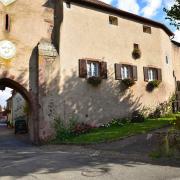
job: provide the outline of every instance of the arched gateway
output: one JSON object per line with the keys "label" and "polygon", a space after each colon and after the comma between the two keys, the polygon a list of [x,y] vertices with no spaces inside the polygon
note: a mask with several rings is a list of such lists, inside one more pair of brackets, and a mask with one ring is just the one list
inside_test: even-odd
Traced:
{"label": "arched gateway", "polygon": [[[0,79],[0,90],[4,90],[6,86],[7,87],[8,87],[15,90],[16,91],[21,94],[28,104],[29,108],[29,125],[30,137],[31,141],[37,144],[39,143],[39,139],[38,132],[36,129],[36,125],[38,122],[38,113],[35,107],[36,107],[37,101],[36,103],[36,98],[34,98],[32,94],[27,90],[25,86],[16,80],[12,76],[8,76],[4,74]],[[35,134],[36,132],[36,136]]]}
{"label": "arched gateway", "polygon": [[57,71],[56,70],[57,65],[59,42],[53,37],[59,37],[59,28],[61,20],[60,15],[61,14],[58,9],[61,5],[61,1],[57,0],[36,0],[29,3],[29,0],[7,0],[6,2],[2,1],[0,3],[0,17],[1,21],[0,26],[0,89],[4,89],[6,86],[16,90],[26,99],[30,106],[30,133],[30,137],[31,141],[37,144],[41,141],[44,141],[54,134],[49,122],[52,118],[53,114],[52,108],[51,95],[55,93],[52,85],[56,80]]}

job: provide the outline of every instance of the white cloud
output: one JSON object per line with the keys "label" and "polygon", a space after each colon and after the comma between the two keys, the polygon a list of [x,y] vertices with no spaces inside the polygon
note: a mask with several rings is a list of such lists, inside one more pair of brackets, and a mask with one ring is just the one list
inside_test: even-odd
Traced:
{"label": "white cloud", "polygon": [[175,34],[175,38],[172,40],[178,41],[176,42],[180,42],[180,30],[177,30],[173,33]]}
{"label": "white cloud", "polygon": [[163,5],[168,9],[170,9],[175,2],[175,0],[163,0]]}
{"label": "white cloud", "polygon": [[[135,14],[139,14],[148,18],[151,18],[157,15],[158,11],[164,7],[168,8],[169,9],[175,2],[175,0],[143,0],[141,1],[145,3],[145,7],[141,7],[139,3],[138,5],[138,0],[115,0],[117,1],[111,0],[102,0],[100,1],[104,2],[108,4],[112,4],[113,3],[118,8]],[[115,4],[112,2],[116,2]]]}
{"label": "white cloud", "polygon": [[142,8],[141,12],[143,16],[150,18],[156,15],[160,7],[161,9],[162,5],[162,2],[164,1],[160,0],[144,0],[144,1],[146,4],[147,5],[143,8]]}
{"label": "white cloud", "polygon": [[139,14],[140,6],[138,4],[137,0],[118,0],[117,7],[120,9],[130,12],[135,14]]}
{"label": "white cloud", "polygon": [[3,91],[0,90],[0,104],[3,108],[6,104],[6,100],[10,97],[11,97],[11,93],[12,89],[8,88],[7,88]]}

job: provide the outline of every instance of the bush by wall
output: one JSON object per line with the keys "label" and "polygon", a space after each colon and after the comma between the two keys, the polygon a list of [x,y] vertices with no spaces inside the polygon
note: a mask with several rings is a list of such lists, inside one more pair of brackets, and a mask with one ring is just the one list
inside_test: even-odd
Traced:
{"label": "bush by wall", "polygon": [[135,111],[132,113],[131,122],[134,123],[140,123],[145,121],[145,116],[143,115],[144,114],[139,111]]}

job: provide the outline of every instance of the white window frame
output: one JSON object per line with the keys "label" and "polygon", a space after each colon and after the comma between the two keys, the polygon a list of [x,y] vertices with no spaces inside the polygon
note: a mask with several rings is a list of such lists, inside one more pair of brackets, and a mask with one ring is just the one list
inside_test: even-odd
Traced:
{"label": "white window frame", "polygon": [[95,61],[90,62],[92,61],[87,61],[86,65],[87,67],[87,78],[92,77],[99,77],[100,75],[100,71],[99,73],[100,66],[99,62],[93,62]]}
{"label": "white window frame", "polygon": [[148,81],[152,81],[157,80],[157,70],[154,68],[149,68],[148,71]]}
{"label": "white window frame", "polygon": [[121,74],[122,80],[125,79],[131,79],[132,77],[132,67],[128,65],[123,65],[121,68]]}

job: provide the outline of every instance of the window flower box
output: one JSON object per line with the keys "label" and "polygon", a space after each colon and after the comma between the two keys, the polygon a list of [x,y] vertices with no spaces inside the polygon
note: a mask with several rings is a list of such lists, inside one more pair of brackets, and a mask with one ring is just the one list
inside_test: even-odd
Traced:
{"label": "window flower box", "polygon": [[87,77],[87,82],[92,85],[94,86],[98,86],[100,83],[101,85],[102,79],[101,77],[97,77],[93,76],[88,78]]}
{"label": "window flower box", "polygon": [[162,81],[156,80],[152,80],[154,81],[149,81],[146,88],[148,92],[149,90],[150,92],[154,90],[156,88],[158,88],[161,82]]}
{"label": "window flower box", "polygon": [[122,82],[127,88],[132,86],[136,83],[135,82],[133,79],[130,79],[126,78],[128,79],[123,79]]}
{"label": "window flower box", "polygon": [[140,49],[136,48],[135,48],[132,53],[132,55],[134,59],[138,59],[141,58],[141,53]]}

